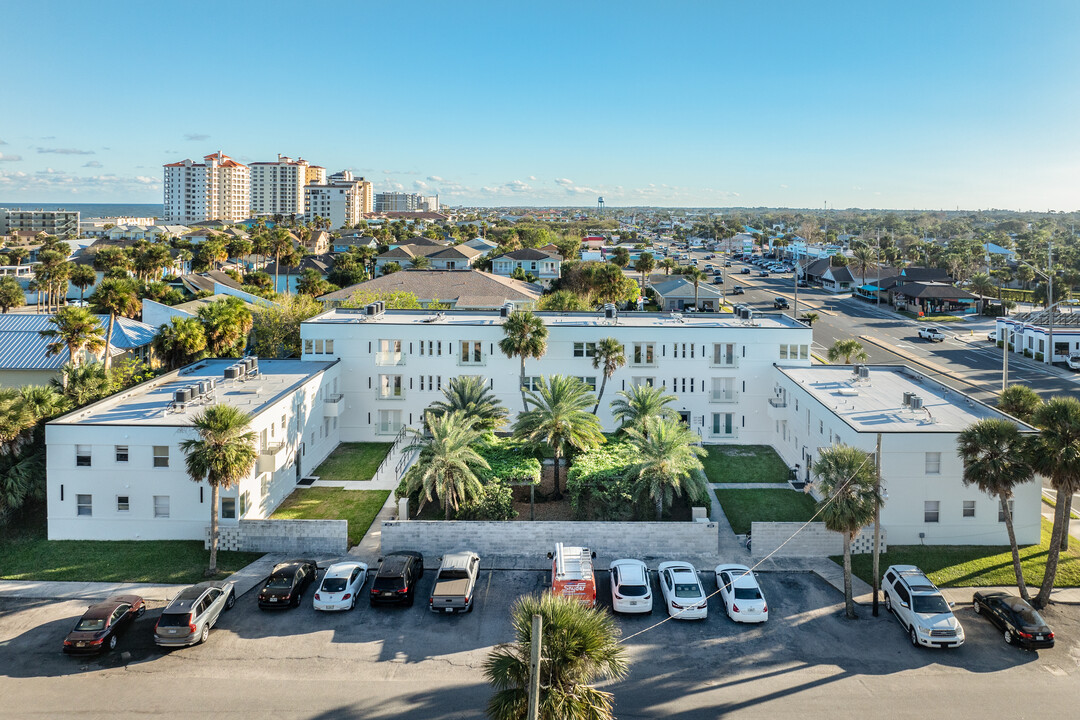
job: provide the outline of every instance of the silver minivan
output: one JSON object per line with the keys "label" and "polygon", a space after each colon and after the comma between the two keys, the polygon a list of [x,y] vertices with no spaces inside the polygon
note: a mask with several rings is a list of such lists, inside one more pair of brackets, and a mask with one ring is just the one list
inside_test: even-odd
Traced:
{"label": "silver minivan", "polygon": [[214,581],[201,583],[182,590],[163,611],[154,629],[154,640],[158,646],[187,646],[205,642],[208,637],[211,627],[215,625],[221,613],[232,608],[236,599],[233,581]]}

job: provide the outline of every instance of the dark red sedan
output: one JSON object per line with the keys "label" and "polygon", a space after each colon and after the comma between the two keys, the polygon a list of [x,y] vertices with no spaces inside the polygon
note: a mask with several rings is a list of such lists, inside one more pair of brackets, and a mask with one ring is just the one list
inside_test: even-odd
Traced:
{"label": "dark red sedan", "polygon": [[76,654],[84,654],[104,652],[115,648],[120,634],[126,631],[136,618],[141,616],[145,611],[144,599],[135,595],[120,595],[90,606],[64,640],[63,649],[65,653]]}

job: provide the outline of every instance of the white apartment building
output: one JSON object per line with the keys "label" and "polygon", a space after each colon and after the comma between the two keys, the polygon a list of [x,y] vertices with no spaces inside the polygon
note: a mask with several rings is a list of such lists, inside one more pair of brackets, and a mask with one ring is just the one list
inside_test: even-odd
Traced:
{"label": "white apartment building", "polygon": [[342,171],[331,176],[325,184],[310,184],[304,187],[305,218],[309,223],[317,216],[328,219],[333,228],[356,225],[372,209],[372,184],[363,178],[355,179],[350,171]]}
{"label": "white apartment building", "polygon": [[[679,314],[629,313],[609,319],[602,313],[537,313],[549,330],[546,354],[540,360],[526,359],[527,382],[531,387],[539,377],[558,373],[580,377],[589,387],[598,390],[604,377],[592,364],[598,339],[614,337],[625,345],[627,363],[609,379],[597,414],[606,429],[615,429],[609,405],[619,391],[640,383],[663,386],[678,397],[675,407],[706,443],[769,443],[774,433],[766,408],[774,382],[773,363],[782,362],[798,367],[810,367],[811,329],[785,315],[767,314],[743,321],[730,314]],[[369,316],[365,310],[337,308],[302,323],[304,361],[341,360],[343,403],[340,432],[342,441],[370,441],[394,436],[403,425],[419,427],[425,407],[443,398],[441,389],[454,375],[481,375],[513,416],[522,410],[519,359],[506,357],[499,349],[504,320],[499,312],[443,311],[389,311]]]}
{"label": "white apartment building", "polygon": [[250,165],[251,178],[250,207],[254,214],[280,214],[290,216],[305,213],[305,197],[304,188],[307,183],[308,162],[302,158],[295,160],[289,157],[278,154],[276,162],[255,162]]}
{"label": "white apartment building", "polygon": [[[181,441],[194,437],[191,427],[193,418],[211,404],[230,404],[251,416],[251,428],[257,436],[258,458],[254,471],[232,489],[222,491],[219,512],[223,527],[241,520],[267,518],[305,475],[310,472],[338,445],[341,374],[342,364],[323,357],[323,361],[267,360],[240,365],[233,359],[204,360],[146,382],[51,421],[46,426],[47,458],[48,528],[49,539],[107,540],[176,539],[203,540],[209,523],[211,490],[207,482],[193,482],[186,473]],[[177,392],[195,387],[195,399],[178,398]]]}
{"label": "white apartment building", "polygon": [[439,201],[438,196],[424,196],[419,194],[400,192],[383,192],[375,195],[374,206],[375,212],[439,212]]}
{"label": "white apartment building", "polygon": [[[945,544],[1008,545],[1007,533],[997,499],[962,484],[963,463],[957,452],[957,434],[981,419],[994,417],[1011,419],[1027,433],[1037,430],[904,366],[846,366],[820,365],[797,368],[781,359],[776,371],[765,414],[771,423],[772,437],[762,441],[773,446],[790,467],[797,467],[800,479],[810,479],[809,468],[824,448],[841,442],[874,454],[881,435],[882,488],[887,495],[880,517],[890,545]],[[1020,544],[1039,543],[1041,486],[1034,480],[1017,488],[1013,504],[1016,537]]]}
{"label": "white apartment building", "polygon": [[59,237],[63,237],[70,233],[79,234],[80,226],[80,211],[52,210],[29,210],[0,208],[0,236],[8,235],[17,231],[22,231],[38,233],[42,232]]}
{"label": "white apartment building", "polygon": [[164,166],[164,222],[185,224],[211,220],[220,220],[226,222],[238,222],[250,216],[251,188],[250,168],[219,152],[205,156],[201,164],[189,159]]}

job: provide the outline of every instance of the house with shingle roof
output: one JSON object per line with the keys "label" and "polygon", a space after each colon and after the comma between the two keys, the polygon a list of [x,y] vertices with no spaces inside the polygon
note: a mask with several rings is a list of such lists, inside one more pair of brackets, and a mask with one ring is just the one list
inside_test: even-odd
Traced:
{"label": "house with shingle roof", "polygon": [[419,242],[400,245],[376,257],[376,274],[381,274],[383,267],[392,262],[396,262],[403,268],[409,268],[414,258],[425,257],[430,261],[430,269],[449,270],[465,269],[470,267],[473,260],[482,255],[482,251],[463,245],[447,246],[428,239],[420,238],[424,243]]}
{"label": "house with shingle roof", "polygon": [[[664,281],[654,283],[651,288],[656,294],[658,303],[662,311],[680,311],[695,308],[695,289],[693,283],[681,275],[668,276]],[[720,290],[702,280],[697,287],[697,308],[702,311],[715,312],[721,307],[723,297]]]}
{"label": "house with shingle roof", "polygon": [[339,306],[359,291],[378,293],[406,292],[415,295],[422,306],[437,302],[461,310],[495,310],[510,302],[517,308],[529,308],[538,301],[542,291],[541,286],[470,269],[458,270],[404,270],[379,277],[326,294],[317,299],[329,307]]}
{"label": "house with shingle roof", "polygon": [[518,269],[526,273],[530,273],[539,279],[549,281],[561,277],[561,265],[563,258],[556,253],[532,248],[522,248],[504,254],[492,259],[492,272],[497,275],[509,277]]}

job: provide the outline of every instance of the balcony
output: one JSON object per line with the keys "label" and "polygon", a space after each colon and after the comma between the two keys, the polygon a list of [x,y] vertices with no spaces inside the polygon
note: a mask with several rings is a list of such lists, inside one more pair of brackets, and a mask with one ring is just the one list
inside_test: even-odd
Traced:
{"label": "balcony", "polygon": [[710,395],[710,403],[734,403],[738,401],[738,391],[720,391],[714,390]]}
{"label": "balcony", "polygon": [[788,403],[787,398],[785,397],[774,397],[768,399],[769,405],[774,408],[786,408]]}
{"label": "balcony", "polygon": [[259,452],[257,467],[257,473],[272,472],[276,470],[278,456],[284,449],[286,445],[282,442],[268,442],[262,446]]}
{"label": "balcony", "polygon": [[376,390],[376,398],[380,400],[404,400],[406,397],[405,388],[386,387],[388,388],[381,388]]}
{"label": "balcony", "polygon": [[406,354],[400,351],[377,352],[375,360],[376,366],[402,366],[406,364]]}
{"label": "balcony", "polygon": [[463,359],[459,357],[457,364],[458,366],[475,367],[481,367],[486,365],[486,358],[482,358],[479,360],[469,360]]}
{"label": "balcony", "polygon": [[342,394],[336,394],[332,395],[328,395],[325,399],[323,408],[324,412],[324,417],[339,417],[342,404],[343,396]]}

